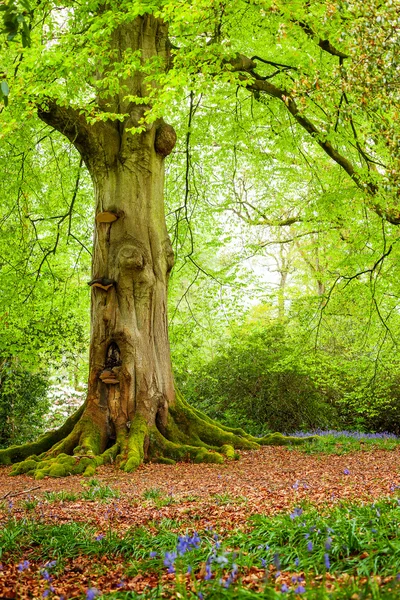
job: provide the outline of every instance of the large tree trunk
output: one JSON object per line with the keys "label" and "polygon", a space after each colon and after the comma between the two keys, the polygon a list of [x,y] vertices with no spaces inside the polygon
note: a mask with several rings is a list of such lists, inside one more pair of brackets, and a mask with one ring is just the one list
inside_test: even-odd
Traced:
{"label": "large tree trunk", "polygon": [[[108,440],[126,435],[138,414],[142,416],[148,428],[156,425],[166,428],[168,408],[175,398],[168,337],[167,310],[167,292],[169,273],[173,265],[173,253],[165,223],[163,193],[164,175],[164,156],[156,151],[156,132],[169,132],[172,146],[173,132],[162,124],[158,129],[154,127],[139,135],[125,162],[117,159],[111,168],[98,170],[93,176],[96,198],[96,222],[91,280],[110,280],[104,285],[95,283],[92,287],[90,365],[88,395],[86,413],[94,420],[103,424],[101,450],[105,449]],[[106,212],[117,217],[113,223],[101,222],[103,216],[108,221]]]}
{"label": "large tree trunk", "polygon": [[[262,439],[254,439],[242,430],[219,426],[205,415],[190,407],[174,390],[167,326],[167,291],[169,274],[173,264],[173,252],[166,228],[163,197],[165,157],[172,151],[176,138],[174,130],[161,120],[146,125],[142,133],[133,133],[129,130],[139,125],[147,107],[126,101],[126,94],[140,98],[147,96],[149,83],[144,82],[142,72],[135,72],[130,79],[121,82],[121,92],[98,100],[101,110],[127,115],[123,122],[110,119],[90,125],[80,111],[50,101],[38,111],[41,119],[61,132],[75,145],[87,165],[94,184],[96,200],[96,215],[92,271],[91,334],[88,393],[85,405],[58,430],[45,435],[36,442],[0,451],[0,465],[23,460],[13,468],[13,473],[30,473],[38,478],[76,473],[92,474],[98,464],[115,461],[128,472],[147,459],[168,462],[189,459],[197,461],[218,462],[235,456],[234,448],[258,448],[260,443],[296,443],[295,439],[275,434]],[[110,37],[110,54],[122,57],[125,50],[140,50],[143,64],[158,55],[168,67],[168,43],[166,25],[148,14],[118,27]]]}

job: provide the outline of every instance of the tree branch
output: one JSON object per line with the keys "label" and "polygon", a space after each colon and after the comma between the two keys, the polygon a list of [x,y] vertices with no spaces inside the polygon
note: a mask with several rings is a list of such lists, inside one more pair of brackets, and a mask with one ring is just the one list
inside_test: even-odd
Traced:
{"label": "tree branch", "polygon": [[81,111],[70,106],[62,106],[52,99],[47,99],[45,105],[38,106],[38,115],[41,120],[67,137],[80,153],[90,171],[99,159],[103,163],[114,162],[115,156],[115,150],[119,151],[120,145],[119,136],[117,128],[112,121],[89,124]]}
{"label": "tree branch", "polygon": [[348,57],[350,56],[342,52],[332,45],[328,39],[320,39],[310,26],[306,23],[302,21],[295,21],[303,30],[308,36],[314,39],[316,38],[318,39],[317,43],[320,48],[330,54],[338,57],[342,59],[350,58]]}

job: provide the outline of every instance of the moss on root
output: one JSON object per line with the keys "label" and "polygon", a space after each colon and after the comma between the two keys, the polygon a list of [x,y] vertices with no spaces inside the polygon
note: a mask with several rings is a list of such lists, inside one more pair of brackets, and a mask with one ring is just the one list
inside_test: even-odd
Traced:
{"label": "moss on root", "polygon": [[148,427],[145,419],[141,414],[136,414],[131,424],[126,449],[126,456],[120,461],[120,468],[127,472],[131,472],[137,469],[139,465],[143,463],[144,459],[144,447],[145,439],[148,433]]}
{"label": "moss on root", "polygon": [[261,438],[255,438],[239,428],[230,428],[219,424],[200,411],[190,406],[177,391],[175,404],[170,407],[167,422],[161,432],[156,426],[149,428],[145,416],[137,413],[132,421],[130,430],[119,431],[114,445],[104,450],[107,444],[105,423],[91,418],[87,413],[83,414],[84,406],[66,421],[63,427],[42,437],[36,442],[0,451],[0,464],[14,464],[11,474],[16,475],[25,473],[39,479],[46,477],[64,477],[68,475],[92,476],[99,465],[116,462],[125,472],[132,472],[146,460],[168,464],[174,464],[178,461],[191,461],[197,463],[213,463],[220,464],[227,460],[233,460],[239,458],[236,449],[256,449],[263,445],[295,445],[314,438],[302,438],[288,437],[276,432]]}

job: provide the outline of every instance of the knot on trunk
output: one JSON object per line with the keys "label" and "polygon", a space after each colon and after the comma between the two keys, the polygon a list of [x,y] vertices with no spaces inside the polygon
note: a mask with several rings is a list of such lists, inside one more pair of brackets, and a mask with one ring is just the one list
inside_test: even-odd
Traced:
{"label": "knot on trunk", "polygon": [[177,137],[174,128],[170,125],[163,123],[157,128],[156,132],[154,145],[156,152],[164,157],[168,156],[172,151],[175,145]]}

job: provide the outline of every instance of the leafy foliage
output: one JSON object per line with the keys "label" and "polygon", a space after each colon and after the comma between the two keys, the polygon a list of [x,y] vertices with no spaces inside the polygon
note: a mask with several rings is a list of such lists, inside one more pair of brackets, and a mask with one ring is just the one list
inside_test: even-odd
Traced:
{"label": "leafy foliage", "polygon": [[34,439],[43,431],[43,414],[48,408],[48,401],[46,395],[48,385],[45,373],[33,373],[29,371],[15,358],[0,358],[0,448]]}

